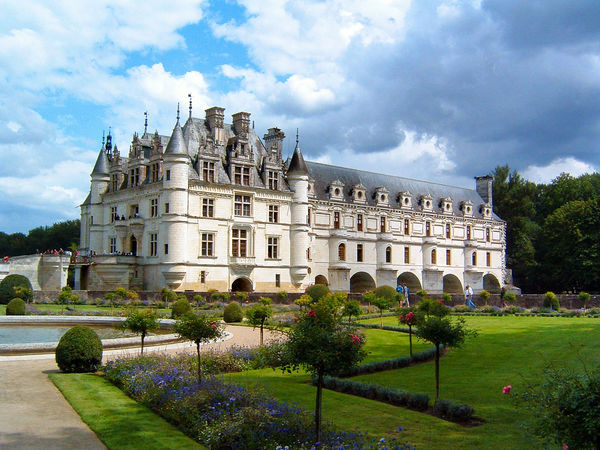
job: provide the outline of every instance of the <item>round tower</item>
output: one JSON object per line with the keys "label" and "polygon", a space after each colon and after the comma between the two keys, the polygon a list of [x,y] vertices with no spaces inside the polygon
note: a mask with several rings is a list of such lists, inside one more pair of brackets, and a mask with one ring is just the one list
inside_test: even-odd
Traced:
{"label": "round tower", "polygon": [[307,251],[310,242],[309,235],[310,228],[307,222],[309,210],[308,194],[309,172],[297,142],[287,173],[287,178],[289,185],[293,192],[292,202],[290,207],[291,213],[290,240],[290,264],[291,278],[295,284],[308,284],[308,267]]}
{"label": "round tower", "polygon": [[[110,180],[109,169],[109,160],[103,145],[100,152],[91,174],[91,185],[89,211],[88,217],[86,218],[89,232],[89,239],[87,247],[90,251],[101,253],[105,250],[103,244],[103,231],[102,226],[105,222],[105,208],[102,202],[103,195],[108,189]],[[87,241],[87,239],[82,239],[81,242]]]}
{"label": "round tower", "polygon": [[178,116],[177,121],[164,154],[163,175],[163,188],[161,196],[162,207],[164,212],[158,239],[159,243],[159,255],[163,256],[163,263],[169,265],[162,272],[170,288],[175,289],[179,288],[185,276],[185,269],[184,265],[187,261],[188,183],[190,160]]}

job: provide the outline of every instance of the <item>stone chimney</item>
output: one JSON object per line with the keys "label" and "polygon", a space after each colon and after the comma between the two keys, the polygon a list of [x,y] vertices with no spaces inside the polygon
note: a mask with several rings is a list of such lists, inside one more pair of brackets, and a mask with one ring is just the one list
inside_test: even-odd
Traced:
{"label": "stone chimney", "polygon": [[239,112],[232,115],[233,119],[233,123],[234,131],[240,141],[247,141],[249,137],[250,121],[250,113],[244,112]]}
{"label": "stone chimney", "polygon": [[493,205],[493,197],[492,193],[493,187],[493,181],[494,179],[492,175],[487,175],[485,176],[475,177],[476,183],[476,189],[477,193],[481,196],[484,201],[485,202],[490,204],[490,206]]}
{"label": "stone chimney", "polygon": [[285,136],[284,132],[279,129],[280,128],[269,128],[267,133],[264,136],[264,140],[267,151],[272,160],[281,160],[282,156],[282,152],[283,140]]}
{"label": "stone chimney", "polygon": [[215,106],[205,110],[206,116],[206,120],[211,131],[215,144],[222,144],[224,141],[224,108]]}

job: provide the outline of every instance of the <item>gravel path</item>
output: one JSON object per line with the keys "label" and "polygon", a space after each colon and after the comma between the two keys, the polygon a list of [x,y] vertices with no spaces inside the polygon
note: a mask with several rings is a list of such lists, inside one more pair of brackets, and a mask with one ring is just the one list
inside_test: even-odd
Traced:
{"label": "gravel path", "polygon": [[[47,373],[58,370],[54,360],[54,354],[39,355],[7,356],[0,357],[0,377],[3,387],[0,391],[0,449],[31,449],[35,448],[52,449],[105,449],[104,445],[79,417],[55,386],[48,380]],[[224,329],[233,335],[225,341],[207,345],[202,348],[224,351],[234,345],[247,346],[257,346],[259,342],[259,331],[250,327],[228,326]],[[188,343],[147,347],[147,351],[157,351],[169,353],[188,352],[195,352],[195,345]],[[140,349],[124,349],[105,352],[105,360],[124,354],[136,354]],[[278,334],[265,330],[265,341],[278,338]]]}

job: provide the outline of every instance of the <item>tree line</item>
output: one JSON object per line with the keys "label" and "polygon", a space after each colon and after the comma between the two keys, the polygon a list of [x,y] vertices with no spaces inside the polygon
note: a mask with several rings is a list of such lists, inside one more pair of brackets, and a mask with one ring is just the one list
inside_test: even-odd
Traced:
{"label": "tree line", "polygon": [[507,223],[507,266],[513,270],[514,283],[526,293],[545,292],[549,290],[556,292],[598,292],[600,277],[600,173],[587,174],[576,177],[563,173],[548,184],[536,184],[525,179],[516,171],[506,166],[497,166],[493,173],[494,177],[493,194],[494,211]]}
{"label": "tree line", "polygon": [[74,251],[79,245],[80,220],[76,220],[69,220],[56,223],[51,226],[41,226],[30,230],[27,234],[21,233],[16,233],[8,234],[0,231],[0,257],[33,254],[37,252],[45,252],[46,250],[61,249]]}

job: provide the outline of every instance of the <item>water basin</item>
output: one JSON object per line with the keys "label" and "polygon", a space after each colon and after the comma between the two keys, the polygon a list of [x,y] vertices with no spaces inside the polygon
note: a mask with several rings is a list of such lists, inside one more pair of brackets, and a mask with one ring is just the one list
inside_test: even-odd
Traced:
{"label": "water basin", "polygon": [[[58,342],[63,335],[75,325],[24,325],[0,325],[0,345],[5,344],[24,344],[37,343]],[[123,331],[110,326],[91,326],[101,339],[114,339],[135,336],[135,334]]]}

